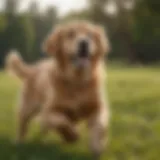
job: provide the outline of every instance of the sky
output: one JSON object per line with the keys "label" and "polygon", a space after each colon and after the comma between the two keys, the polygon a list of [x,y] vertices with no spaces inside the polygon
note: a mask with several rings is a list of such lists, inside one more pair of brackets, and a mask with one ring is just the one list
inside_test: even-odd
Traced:
{"label": "sky", "polygon": [[[83,8],[87,7],[87,0],[35,0],[33,1],[37,1],[40,6],[41,9],[45,9],[48,6],[56,6],[58,9],[59,15],[62,16],[69,12],[73,10],[79,10]],[[20,10],[23,10],[27,8],[28,6],[33,0],[19,0],[22,1],[21,4]],[[0,9],[2,9],[4,4],[4,1],[6,0],[0,0]]]}

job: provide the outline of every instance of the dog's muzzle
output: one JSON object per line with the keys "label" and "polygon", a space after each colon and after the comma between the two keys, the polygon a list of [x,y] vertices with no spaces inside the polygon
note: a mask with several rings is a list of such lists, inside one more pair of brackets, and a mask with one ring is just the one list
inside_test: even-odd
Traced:
{"label": "dog's muzzle", "polygon": [[89,51],[89,44],[87,40],[81,40],[78,44],[78,50],[76,56],[77,57],[76,60],[77,58],[76,63],[77,68],[82,69],[84,69],[89,66],[89,61],[90,63],[89,58],[90,58]]}
{"label": "dog's muzzle", "polygon": [[89,46],[88,41],[84,40],[82,40],[79,42],[78,49],[78,57],[81,58],[88,58],[89,56]]}

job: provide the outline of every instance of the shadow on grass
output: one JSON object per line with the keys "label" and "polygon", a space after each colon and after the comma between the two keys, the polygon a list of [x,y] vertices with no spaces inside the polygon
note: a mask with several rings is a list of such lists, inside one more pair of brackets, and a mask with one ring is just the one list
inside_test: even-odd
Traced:
{"label": "shadow on grass", "polygon": [[74,152],[70,153],[66,152],[62,149],[62,144],[45,144],[38,142],[33,142],[26,144],[19,145],[17,146],[11,142],[11,141],[6,138],[2,138],[1,136],[0,141],[0,159],[3,160],[91,160],[92,158],[88,155],[82,154],[84,153]]}

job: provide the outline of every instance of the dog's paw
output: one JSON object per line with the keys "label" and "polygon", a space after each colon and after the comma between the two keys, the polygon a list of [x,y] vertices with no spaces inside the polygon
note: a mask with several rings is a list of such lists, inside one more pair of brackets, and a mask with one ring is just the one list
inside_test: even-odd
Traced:
{"label": "dog's paw", "polygon": [[76,142],[79,138],[79,134],[74,130],[72,130],[68,128],[60,128],[59,131],[60,134],[63,139],[68,143],[72,143]]}

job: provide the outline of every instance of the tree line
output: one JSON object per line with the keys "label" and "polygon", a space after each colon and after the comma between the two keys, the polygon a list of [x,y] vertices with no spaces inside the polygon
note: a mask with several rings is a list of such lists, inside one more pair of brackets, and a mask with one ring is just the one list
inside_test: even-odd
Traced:
{"label": "tree line", "polygon": [[5,0],[5,4],[4,8],[0,13],[0,66],[3,67],[5,57],[7,53],[10,49],[18,49],[21,53],[23,57],[26,61],[31,62],[41,58],[44,54],[41,49],[41,45],[45,37],[51,29],[54,26],[58,23],[75,19],[86,19],[94,22],[103,25],[107,32],[111,42],[112,50],[109,58],[113,60],[116,59],[126,61],[130,63],[151,63],[156,62],[160,60],[160,44],[159,46],[160,38],[160,2],[156,0],[88,0],[88,7],[80,11],[73,11],[63,17],[62,18],[58,17],[57,8],[53,7],[48,7],[45,11],[41,12],[38,5],[34,0],[30,5],[27,11],[22,12],[18,12],[19,0]]}
{"label": "tree line", "polygon": [[31,62],[36,60],[40,58],[45,54],[42,52],[41,45],[44,39],[44,38],[55,24],[56,24],[57,20],[57,13],[56,8],[52,7],[47,8],[44,12],[41,12],[37,3],[36,2],[32,2],[29,7],[27,11],[22,12],[18,12],[18,8],[20,1],[16,0],[5,0],[5,5],[3,11],[0,12],[0,66],[3,67],[6,54],[12,49],[17,49],[22,55],[22,56],[26,61]]}

